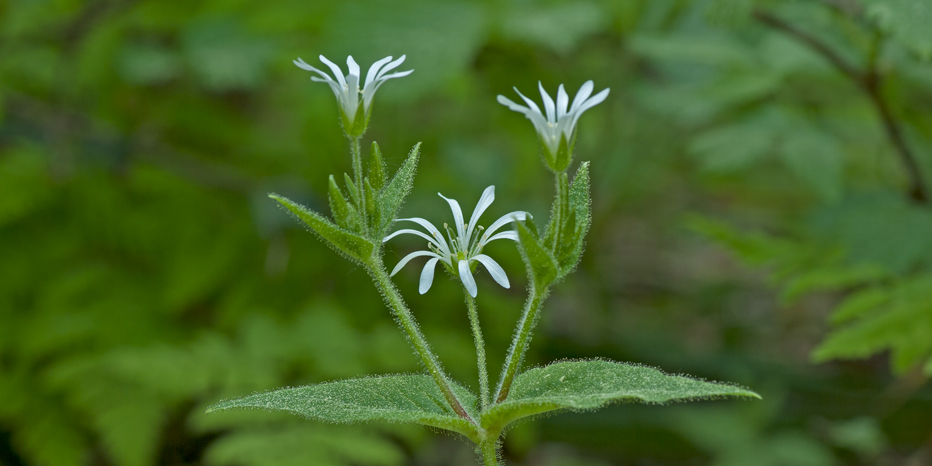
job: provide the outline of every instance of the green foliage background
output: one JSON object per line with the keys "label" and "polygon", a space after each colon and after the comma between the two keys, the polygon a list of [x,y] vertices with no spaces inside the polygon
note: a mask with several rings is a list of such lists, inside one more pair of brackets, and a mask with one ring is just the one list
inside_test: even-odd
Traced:
{"label": "green foliage background", "polygon": [[[380,89],[367,138],[378,140],[393,171],[414,143],[424,141],[414,191],[401,212],[443,221],[448,214],[436,191],[470,204],[488,184],[496,184],[498,213],[521,209],[546,219],[551,190],[529,122],[494,102],[495,95],[565,83],[572,92],[587,79],[612,90],[610,98],[581,119],[576,160],[592,160],[594,221],[581,267],[554,291],[530,351],[530,365],[563,358],[604,357],[753,386],[766,400],[668,407],[620,406],[590,414],[559,415],[521,425],[510,433],[504,455],[513,463],[535,465],[921,465],[932,458],[932,213],[916,193],[914,178],[932,180],[932,5],[920,0],[811,0],[371,1],[334,2],[227,0],[176,2],[109,0],[0,0],[0,461],[1,465],[446,465],[475,463],[467,444],[419,429],[391,425],[335,426],[253,411],[202,415],[206,406],[224,397],[361,375],[418,371],[418,363],[363,272],[320,244],[265,196],[273,191],[325,212],[328,175],[351,170],[332,94],[290,63],[292,59],[353,55],[362,63],[405,53],[415,73]],[[467,383],[477,377],[466,315],[456,283],[437,282],[427,296],[416,295],[417,271],[412,267],[395,277],[452,376]],[[523,265],[512,245],[489,246],[513,279],[511,291],[481,282],[480,307],[492,369],[500,366],[523,300]],[[916,163],[912,180],[903,162],[904,146]],[[903,148],[892,142],[884,123],[896,126]],[[831,50],[829,55],[801,39],[800,33]]]}

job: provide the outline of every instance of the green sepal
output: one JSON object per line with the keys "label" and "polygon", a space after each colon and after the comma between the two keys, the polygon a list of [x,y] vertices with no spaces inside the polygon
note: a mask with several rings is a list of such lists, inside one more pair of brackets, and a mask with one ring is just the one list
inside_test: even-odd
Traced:
{"label": "green sepal", "polygon": [[518,234],[518,242],[519,250],[527,268],[529,277],[535,287],[541,290],[547,288],[557,278],[558,272],[558,266],[549,249],[544,246],[537,235],[531,232],[525,223],[531,223],[531,219],[526,222],[515,222],[516,229]]}
{"label": "green sepal", "polygon": [[549,146],[541,141],[543,148],[545,161],[548,167],[555,173],[564,173],[572,162],[572,154],[575,143],[575,135],[568,141],[565,134],[561,133],[560,140],[556,154],[552,153]]}
{"label": "green sepal", "polygon": [[348,191],[356,206],[361,205],[361,200],[359,190],[353,182],[351,178],[348,174],[344,173],[344,180]]}
{"label": "green sepal", "polygon": [[[207,408],[207,413],[235,409],[260,409],[283,412],[321,421],[344,424],[376,421],[412,423],[443,429],[461,434],[478,443],[479,435],[475,425],[457,414],[444,402],[444,396],[431,376],[424,374],[409,374],[351,379],[301,387],[281,389],[220,402]],[[452,387],[473,419],[479,416],[475,411],[476,395],[454,383]]]}
{"label": "green sepal", "polygon": [[386,179],[386,170],[379,145],[374,141],[373,141],[370,152],[370,158],[368,166],[368,179],[372,186],[376,191],[380,191],[384,187]]}
{"label": "green sepal", "polygon": [[412,149],[404,163],[397,171],[392,179],[385,187],[380,196],[381,225],[377,232],[379,237],[386,236],[394,221],[397,216],[402,204],[412,187],[419,157],[420,143],[417,143]]}
{"label": "green sepal", "polygon": [[372,232],[376,237],[372,239],[376,240],[377,244],[381,242],[381,237],[378,236],[381,223],[381,210],[379,204],[375,201],[378,199],[378,195],[375,189],[367,178],[364,182],[365,203],[369,225],[367,227],[367,231]]}
{"label": "green sepal", "polygon": [[581,163],[569,188],[568,202],[569,206],[569,215],[563,229],[560,241],[560,247],[557,254],[557,258],[560,265],[560,275],[565,276],[575,268],[581,258],[585,243],[585,238],[591,224],[591,207],[590,192],[589,161]]}
{"label": "green sepal", "polygon": [[370,112],[366,112],[363,105],[358,105],[356,113],[351,123],[347,114],[343,111],[343,107],[339,106],[340,115],[344,131],[349,138],[359,138],[366,132],[368,125]]}
{"label": "green sepal", "polygon": [[352,231],[359,231],[359,219],[358,214],[354,208],[348,204],[336,182],[334,177],[330,174],[329,181],[329,202],[333,218],[338,226],[345,228]]}
{"label": "green sepal", "polygon": [[368,264],[371,260],[373,252],[376,248],[375,244],[369,240],[341,228],[322,216],[284,197],[270,193],[269,197],[279,202],[305,224],[327,244],[335,250],[362,264]]}
{"label": "green sepal", "polygon": [[577,361],[565,361],[529,370],[517,376],[506,400],[483,412],[481,419],[482,427],[492,432],[500,432],[515,420],[554,411],[580,411],[597,409],[613,403],[628,402],[652,404],[715,399],[734,397],[760,399],[759,395],[749,390],[733,385],[705,381],[677,375],[668,375],[654,368],[605,360],[581,360]]}

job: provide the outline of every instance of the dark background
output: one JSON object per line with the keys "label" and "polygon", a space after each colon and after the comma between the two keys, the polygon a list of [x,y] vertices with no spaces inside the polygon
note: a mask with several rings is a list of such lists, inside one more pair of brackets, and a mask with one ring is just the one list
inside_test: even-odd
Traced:
{"label": "dark background", "polygon": [[[265,196],[274,190],[326,213],[327,176],[351,170],[331,91],[290,62],[299,56],[316,66],[320,52],[341,65],[351,53],[364,67],[382,56],[406,54],[414,74],[381,87],[364,145],[377,139],[392,170],[416,142],[423,141],[420,169],[402,215],[450,221],[439,191],[471,208],[484,187],[495,183],[498,195],[488,217],[523,208],[545,221],[552,189],[530,122],[494,101],[515,86],[533,96],[539,79],[551,91],[564,82],[572,94],[588,78],[612,94],[581,118],[575,159],[592,162],[594,221],[580,269],[556,288],[544,311],[527,363],[597,356],[743,384],[763,394],[763,401],[718,401],[666,407],[622,405],[591,413],[557,415],[523,424],[510,432],[504,454],[510,463],[533,465],[715,465],[719,466],[932,465],[932,361],[932,213],[924,181],[932,176],[932,4],[918,0],[685,1],[645,0],[431,2],[0,0],[0,465],[25,465],[465,465],[477,462],[468,444],[421,428],[397,425],[333,426],[253,411],[204,416],[204,407],[222,398],[278,387],[372,374],[418,371],[418,363],[364,273],[324,247]],[[465,384],[476,380],[473,346],[459,288],[440,274],[426,296],[416,294],[419,267],[409,266],[395,279],[449,371]],[[500,241],[487,248],[505,267],[514,285],[506,291],[481,274],[479,304],[494,379],[524,299],[523,266],[513,246]],[[413,245],[400,240],[386,251],[389,266]]]}

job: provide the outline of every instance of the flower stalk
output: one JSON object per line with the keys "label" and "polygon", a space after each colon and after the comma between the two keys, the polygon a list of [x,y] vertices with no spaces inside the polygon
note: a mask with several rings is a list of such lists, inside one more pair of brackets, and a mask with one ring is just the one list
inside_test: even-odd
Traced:
{"label": "flower stalk", "polygon": [[474,299],[468,292],[464,290],[465,299],[467,304],[469,318],[474,338],[477,354],[477,360],[480,390],[480,407],[483,412],[489,405],[489,380],[487,368],[484,340],[478,318],[477,306]]}

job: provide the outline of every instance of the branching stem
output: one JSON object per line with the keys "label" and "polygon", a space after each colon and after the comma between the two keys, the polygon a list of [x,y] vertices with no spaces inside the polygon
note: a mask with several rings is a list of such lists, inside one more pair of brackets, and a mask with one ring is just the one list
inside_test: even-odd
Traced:
{"label": "branching stem", "polygon": [[868,68],[862,71],[818,38],[777,16],[757,8],[753,14],[758,21],[802,43],[820,55],[851,80],[864,92],[877,112],[889,140],[899,157],[909,179],[909,197],[919,203],[926,204],[930,203],[930,196],[915,156],[906,142],[901,126],[883,95],[883,79],[876,66],[876,57],[870,58]]}
{"label": "branching stem", "polygon": [[477,359],[480,389],[480,400],[481,408],[483,411],[489,406],[489,380],[487,368],[484,341],[480,327],[475,299],[470,294],[464,290],[467,307],[477,353]]}
{"label": "branching stem", "polygon": [[479,446],[482,455],[484,466],[500,466],[498,447],[499,449],[499,443],[497,438],[484,440]]}
{"label": "branching stem", "polygon": [[470,417],[452,389],[452,385],[449,378],[443,371],[439,361],[432,351],[400,294],[392,282],[380,258],[374,258],[367,268],[377,287],[383,296],[417,352],[426,368],[437,384],[451,408],[460,416],[472,422],[478,426],[478,422]]}

